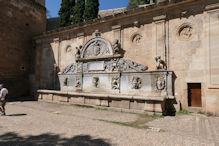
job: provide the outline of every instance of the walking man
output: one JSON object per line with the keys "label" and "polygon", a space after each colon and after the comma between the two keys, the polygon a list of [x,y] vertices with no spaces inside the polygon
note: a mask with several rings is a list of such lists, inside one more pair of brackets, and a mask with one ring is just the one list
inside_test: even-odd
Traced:
{"label": "walking man", "polygon": [[0,113],[1,117],[3,115],[5,115],[5,111],[6,97],[8,93],[8,91],[5,87],[4,89],[4,85],[2,84],[0,84]]}

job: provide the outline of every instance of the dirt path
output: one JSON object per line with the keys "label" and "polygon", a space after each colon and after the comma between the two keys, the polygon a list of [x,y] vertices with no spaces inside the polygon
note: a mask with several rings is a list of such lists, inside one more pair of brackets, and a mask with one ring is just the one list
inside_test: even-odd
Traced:
{"label": "dirt path", "polygon": [[[69,145],[79,146],[84,145],[120,145],[124,146],[143,145],[153,146],[168,145],[166,146],[184,145],[188,146],[197,145],[215,146],[219,145],[219,118],[215,117],[207,117],[203,115],[184,115],[173,117],[158,118],[145,124],[143,119],[137,114],[133,114],[129,113],[110,111],[106,109],[100,109],[96,108],[72,106],[40,102],[17,102],[7,104],[7,115],[9,116],[0,117],[0,144],[5,146],[10,145]],[[135,126],[136,120],[140,122],[137,124],[143,124],[139,127]],[[147,129],[146,126],[153,127],[153,129]]]}

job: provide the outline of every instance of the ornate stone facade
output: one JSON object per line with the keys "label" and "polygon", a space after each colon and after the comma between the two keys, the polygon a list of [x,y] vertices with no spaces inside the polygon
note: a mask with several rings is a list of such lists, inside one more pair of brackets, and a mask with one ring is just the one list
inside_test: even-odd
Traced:
{"label": "ornate stone facade", "polygon": [[[218,0],[205,1],[201,0],[183,1],[170,1],[166,0],[157,5],[153,4],[130,11],[125,11],[114,16],[110,16],[96,20],[90,23],[85,23],[80,26],[51,31],[35,38],[38,43],[36,48],[37,52],[37,63],[36,83],[37,87],[44,89],[46,85],[53,85],[63,84],[63,80],[56,79],[56,84],[54,83],[53,66],[55,63],[61,71],[63,76],[75,75],[74,79],[69,80],[70,84],[76,81],[76,77],[81,77],[81,83],[82,89],[87,89],[86,92],[92,92],[92,90],[99,93],[108,92],[115,94],[120,94],[136,95],[140,92],[146,96],[153,92],[153,96],[173,96],[178,104],[188,110],[194,106],[189,105],[189,85],[195,83],[200,84],[201,104],[197,109],[201,111],[205,111],[219,114],[218,103],[219,105],[219,76],[218,71],[219,67],[218,63],[219,50],[218,52],[219,21],[218,17],[219,11],[219,7]],[[98,88],[93,88],[91,75],[99,78]],[[132,81],[133,77],[138,77],[142,79],[135,83],[139,90],[132,88]],[[80,53],[80,58],[75,57],[76,52],[75,48],[81,45],[83,46]],[[112,79],[116,76],[120,76],[119,89],[115,90],[117,81]],[[67,54],[65,50],[69,44],[73,50]],[[137,85],[141,80],[141,87]],[[171,74],[173,70],[175,75]],[[47,56],[54,56],[50,58]],[[164,77],[163,79],[158,77]],[[171,81],[175,79],[175,82]]]}

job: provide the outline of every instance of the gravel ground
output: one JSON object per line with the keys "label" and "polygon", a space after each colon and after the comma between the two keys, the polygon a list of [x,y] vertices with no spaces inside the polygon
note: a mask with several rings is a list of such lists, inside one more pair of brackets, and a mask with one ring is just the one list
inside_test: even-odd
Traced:
{"label": "gravel ground", "polygon": [[137,114],[125,113],[106,110],[100,110],[93,108],[89,108],[74,106],[40,102],[16,102],[12,103],[8,103],[6,107],[7,111],[7,116],[0,117],[0,146],[14,145],[18,146],[27,145],[71,145],[75,146],[92,145],[107,145],[105,146],[113,145],[130,146],[158,146],[162,145],[167,146],[184,146],[182,145],[191,146],[219,146],[219,118],[215,117],[208,117],[204,115],[195,114],[183,115],[178,115],[175,117],[165,117],[156,119],[147,123],[148,126],[153,127],[152,129],[144,129],[125,126],[120,123],[128,123],[136,121],[140,116]]}

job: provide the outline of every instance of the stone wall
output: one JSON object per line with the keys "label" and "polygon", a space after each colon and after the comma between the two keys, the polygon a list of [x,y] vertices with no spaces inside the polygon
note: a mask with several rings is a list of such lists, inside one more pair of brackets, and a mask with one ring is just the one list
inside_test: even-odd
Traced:
{"label": "stone wall", "polygon": [[35,0],[35,1],[45,7],[45,0]]}
{"label": "stone wall", "polygon": [[[37,50],[36,78],[40,80],[35,84],[41,89],[53,89],[60,86],[56,78],[56,74],[70,64],[75,61],[74,55],[77,47],[81,45],[84,46],[93,36],[92,34],[97,30],[101,32],[101,36],[112,44],[115,40],[119,40],[124,51],[124,58],[140,63],[149,67],[149,71],[156,70],[156,64],[155,57],[160,55],[167,65],[167,69],[175,72],[176,78],[174,94],[178,103],[181,103],[184,109],[205,111],[219,114],[218,102],[219,104],[218,71],[218,48],[217,41],[219,41],[218,27],[219,19],[219,5],[217,0],[213,0],[209,1],[205,0],[182,0],[178,2],[175,1],[168,4],[169,1],[161,2],[157,5],[151,5],[111,16],[106,17],[96,21],[54,30],[35,38],[37,42],[36,50]],[[202,107],[198,108],[188,107],[188,83],[201,83],[202,89]]]}
{"label": "stone wall", "polygon": [[0,61],[0,82],[3,82],[9,90],[10,97],[20,97],[29,95],[29,75],[31,72],[31,64],[32,59],[31,55],[33,50],[32,49],[33,44],[32,43],[32,37],[40,34],[45,31],[46,17],[46,11],[45,7],[44,7],[32,0],[22,0],[16,1],[0,0],[0,44],[0,50],[1,54]]}

